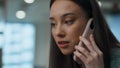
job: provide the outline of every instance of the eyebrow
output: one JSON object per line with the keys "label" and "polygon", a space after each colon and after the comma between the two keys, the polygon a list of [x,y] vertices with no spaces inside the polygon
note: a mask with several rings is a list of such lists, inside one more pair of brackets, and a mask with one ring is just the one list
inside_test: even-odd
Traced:
{"label": "eyebrow", "polygon": [[64,17],[70,15],[77,15],[74,13],[66,13],[61,16]]}
{"label": "eyebrow", "polygon": [[[61,16],[61,17],[65,17],[69,15],[77,15],[74,13],[66,13]],[[51,17],[48,19],[52,19],[51,20],[55,18]]]}

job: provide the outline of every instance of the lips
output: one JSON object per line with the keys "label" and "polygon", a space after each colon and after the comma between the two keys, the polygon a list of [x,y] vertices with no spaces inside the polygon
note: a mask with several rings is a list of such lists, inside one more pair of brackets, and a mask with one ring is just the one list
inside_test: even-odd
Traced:
{"label": "lips", "polygon": [[64,48],[68,47],[69,42],[67,41],[58,41],[58,45],[60,48]]}

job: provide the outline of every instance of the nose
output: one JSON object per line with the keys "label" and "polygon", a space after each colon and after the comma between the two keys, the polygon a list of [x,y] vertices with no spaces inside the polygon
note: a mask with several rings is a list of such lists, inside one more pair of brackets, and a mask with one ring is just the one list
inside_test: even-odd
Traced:
{"label": "nose", "polygon": [[55,35],[58,37],[62,38],[65,37],[65,30],[62,26],[58,26],[55,31]]}

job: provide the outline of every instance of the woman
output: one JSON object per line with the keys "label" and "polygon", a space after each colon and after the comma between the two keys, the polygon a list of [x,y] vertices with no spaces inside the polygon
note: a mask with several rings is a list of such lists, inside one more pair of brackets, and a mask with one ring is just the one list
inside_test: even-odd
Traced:
{"label": "woman", "polygon": [[[110,30],[102,14],[98,4],[96,1],[97,0],[51,0],[50,7],[50,12],[51,30],[51,40],[50,53],[50,57],[49,68],[110,68],[110,47],[117,44],[118,42]],[[91,34],[89,39],[82,37],[82,34],[85,28],[87,23],[90,18],[93,18],[93,22],[94,28],[93,34]],[[85,46],[80,46],[77,44],[81,41],[84,45]]]}

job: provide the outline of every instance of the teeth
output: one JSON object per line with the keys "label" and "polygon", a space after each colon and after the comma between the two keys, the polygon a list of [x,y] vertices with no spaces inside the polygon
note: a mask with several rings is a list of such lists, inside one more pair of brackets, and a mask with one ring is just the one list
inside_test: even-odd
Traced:
{"label": "teeth", "polygon": [[69,43],[66,41],[64,42],[57,42],[60,44]]}

